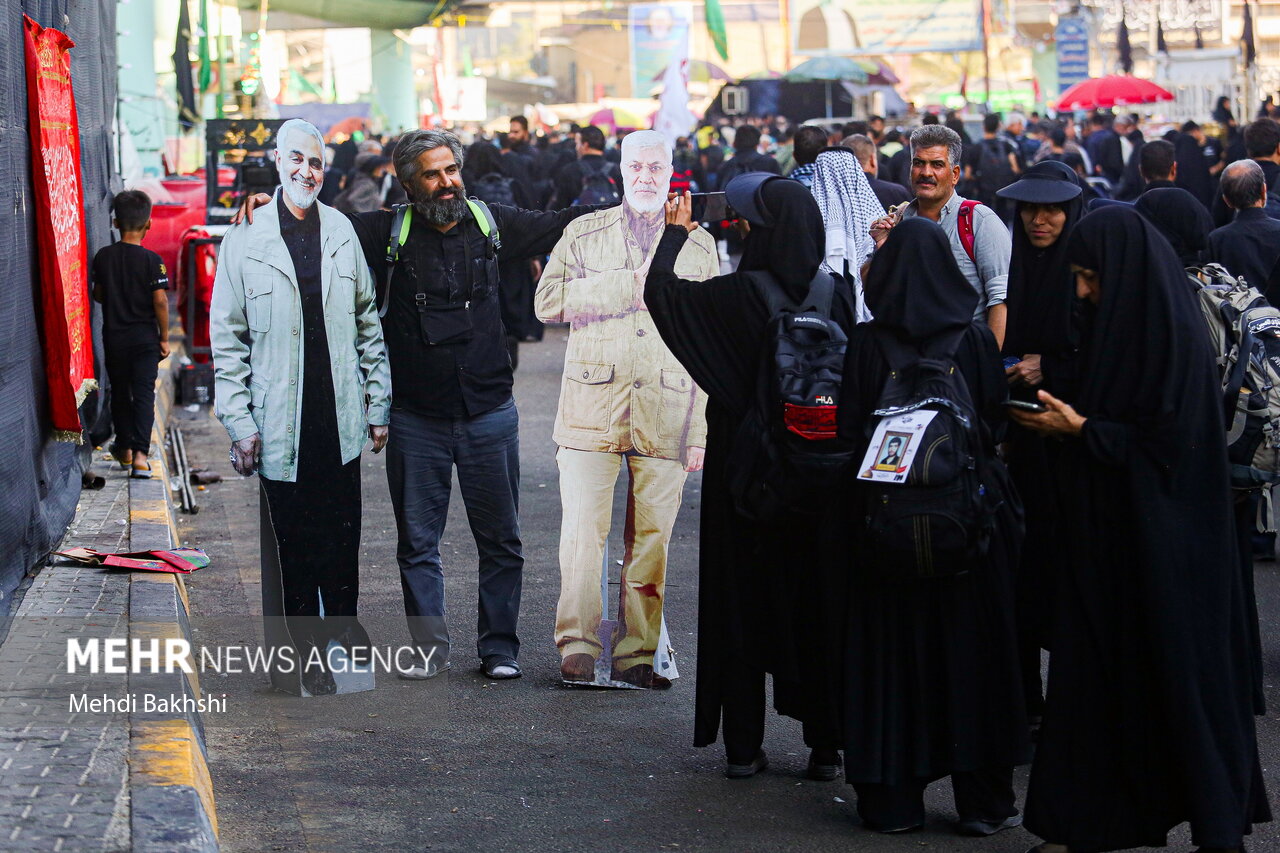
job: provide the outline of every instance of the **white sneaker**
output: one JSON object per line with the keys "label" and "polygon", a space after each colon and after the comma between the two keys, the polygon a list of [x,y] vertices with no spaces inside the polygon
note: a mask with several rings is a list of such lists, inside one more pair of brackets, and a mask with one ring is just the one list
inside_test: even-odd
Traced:
{"label": "white sneaker", "polygon": [[448,671],[451,667],[451,663],[446,663],[441,666],[431,667],[419,666],[397,671],[398,677],[405,680],[426,680],[434,678],[444,672]]}

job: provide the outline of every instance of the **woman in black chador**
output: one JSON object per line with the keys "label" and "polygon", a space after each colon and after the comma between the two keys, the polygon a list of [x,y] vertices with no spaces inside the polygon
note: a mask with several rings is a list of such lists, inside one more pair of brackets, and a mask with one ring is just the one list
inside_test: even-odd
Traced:
{"label": "woman in black chador", "polygon": [[[765,672],[773,674],[775,709],[804,722],[805,743],[812,749],[808,774],[817,779],[836,779],[838,766],[832,645],[822,633],[824,604],[841,600],[841,561],[820,559],[820,519],[796,517],[781,525],[762,525],[737,513],[728,486],[728,450],[755,394],[764,337],[770,316],[765,299],[748,271],[768,271],[795,302],[803,299],[824,255],[824,226],[817,203],[801,184],[762,172],[735,177],[727,189],[731,205],[751,223],[738,272],[700,282],[676,277],[672,267],[692,227],[688,197],[668,205],[667,224],[652,262],[643,297],[664,342],[709,396],[706,411],[708,433],[702,491],[699,570],[698,653],[694,745],[715,744],[722,721],[729,777],[746,777],[764,768]],[[847,330],[855,323],[851,291],[842,283],[833,302],[833,317]],[[837,546],[824,553],[843,553]]]}
{"label": "woman in black chador", "polygon": [[[977,414],[986,423],[984,453],[993,476],[984,485],[1005,496],[987,554],[960,574],[933,578],[893,577],[878,568],[878,553],[854,536],[852,556],[847,558],[848,592],[841,619],[843,656],[841,696],[846,778],[857,790],[859,813],[867,827],[886,832],[914,829],[924,823],[923,791],[929,782],[951,776],[961,834],[986,836],[1020,823],[1012,783],[1013,768],[1030,757],[1017,651],[1012,578],[1022,535],[1019,505],[993,453],[1008,388],[995,339],[987,326],[971,322],[977,296],[956,265],[943,229],[925,218],[902,220],[875,254],[863,287],[873,322],[850,329],[840,414],[840,434],[867,447],[866,427],[891,370],[884,350],[931,358],[952,357],[964,379]],[[873,496],[859,490],[844,518],[860,519],[867,514],[860,502]]]}
{"label": "woman in black chador", "polygon": [[1083,299],[1079,382],[1068,403],[1041,391],[1047,414],[1013,413],[1022,425],[1062,440],[1054,459],[1065,533],[1059,544],[1066,556],[1053,596],[1052,655],[1045,716],[1027,799],[1025,826],[1047,842],[1033,849],[1042,853],[1082,853],[1164,845],[1170,829],[1189,820],[1193,841],[1204,851],[1239,851],[1252,823],[1270,820],[1258,757],[1251,698],[1249,613],[1237,560],[1219,383],[1204,324],[1174,250],[1152,225],[1132,209],[1113,207],[1085,216],[1068,240],[1068,260],[1077,273],[1077,292]]}
{"label": "woman in black chador", "polygon": [[[1075,357],[1078,346],[1078,300],[1066,253],[1069,234],[1084,213],[1081,183],[1074,170],[1055,160],[1033,165],[1020,180],[999,191],[999,196],[1016,201],[1007,298],[1008,318],[1004,349],[1008,361],[1019,359],[1006,369],[1012,397],[1033,402],[1040,388],[1063,398],[1073,398]],[[1026,533],[1016,579],[1020,657],[1030,725],[1035,729],[1042,715],[1041,648],[1049,648],[1047,609],[1051,579],[1058,570],[1059,544],[1064,534],[1047,456],[1056,449],[1042,435],[1015,427],[1009,431],[1005,458],[1024,505]]]}

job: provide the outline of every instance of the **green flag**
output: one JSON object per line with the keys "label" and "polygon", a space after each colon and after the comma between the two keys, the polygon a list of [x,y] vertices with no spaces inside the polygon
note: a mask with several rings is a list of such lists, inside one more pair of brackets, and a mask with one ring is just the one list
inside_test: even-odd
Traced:
{"label": "green flag", "polygon": [[198,55],[200,64],[198,75],[198,86],[201,92],[208,91],[212,81],[212,68],[210,48],[208,10],[207,0],[200,0],[199,21]]}
{"label": "green flag", "polygon": [[722,59],[727,61],[729,57],[728,51],[726,30],[724,16],[719,0],[704,0],[706,26],[716,51]]}

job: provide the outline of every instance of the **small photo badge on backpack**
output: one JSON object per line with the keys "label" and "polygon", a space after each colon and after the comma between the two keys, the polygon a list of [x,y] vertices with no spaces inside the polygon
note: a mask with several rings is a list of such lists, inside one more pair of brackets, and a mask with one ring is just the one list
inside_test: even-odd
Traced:
{"label": "small photo badge on backpack", "polygon": [[901,483],[905,482],[919,447],[920,439],[937,412],[928,410],[920,410],[883,418],[876,427],[866,454],[861,464],[858,479],[886,483]]}

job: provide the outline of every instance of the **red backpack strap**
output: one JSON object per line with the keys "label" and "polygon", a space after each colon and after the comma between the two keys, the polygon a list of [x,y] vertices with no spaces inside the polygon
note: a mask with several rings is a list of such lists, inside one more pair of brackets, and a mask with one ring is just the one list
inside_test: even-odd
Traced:
{"label": "red backpack strap", "polygon": [[966,200],[961,203],[958,214],[957,225],[958,234],[963,247],[972,262],[976,264],[974,218],[973,211],[981,202],[974,200]]}

